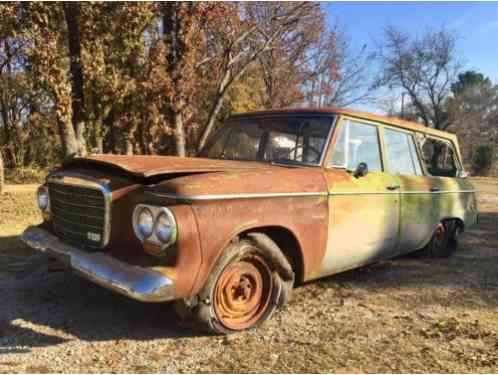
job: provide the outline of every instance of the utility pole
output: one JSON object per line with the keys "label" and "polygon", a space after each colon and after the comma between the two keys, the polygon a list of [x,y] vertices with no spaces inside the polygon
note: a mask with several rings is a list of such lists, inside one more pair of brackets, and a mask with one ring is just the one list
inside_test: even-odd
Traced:
{"label": "utility pole", "polygon": [[405,118],[404,105],[405,92],[402,92],[401,97],[401,117],[404,119]]}

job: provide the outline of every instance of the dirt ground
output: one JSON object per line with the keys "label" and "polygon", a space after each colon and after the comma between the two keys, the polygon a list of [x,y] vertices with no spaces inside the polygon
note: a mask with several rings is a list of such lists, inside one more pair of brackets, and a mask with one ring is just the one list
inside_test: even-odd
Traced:
{"label": "dirt ground", "polygon": [[331,277],[296,288],[292,302],[260,329],[227,337],[205,336],[179,325],[169,304],[141,304],[112,293],[70,273],[46,271],[46,255],[35,254],[20,243],[18,236],[27,225],[38,222],[40,218],[34,204],[34,191],[30,188],[10,189],[0,199],[0,372],[464,372],[498,372],[498,179],[473,179],[478,190],[481,215],[479,227],[463,236],[459,249],[452,258],[437,260],[411,255]]}

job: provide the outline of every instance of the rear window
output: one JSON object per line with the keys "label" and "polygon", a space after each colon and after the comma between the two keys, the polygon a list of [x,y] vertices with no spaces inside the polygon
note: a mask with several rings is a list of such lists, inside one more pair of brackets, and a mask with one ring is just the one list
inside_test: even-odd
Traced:
{"label": "rear window", "polygon": [[453,146],[449,142],[440,140],[433,138],[427,138],[423,143],[422,149],[424,161],[428,171],[431,175],[435,176],[456,177],[458,173],[458,164]]}

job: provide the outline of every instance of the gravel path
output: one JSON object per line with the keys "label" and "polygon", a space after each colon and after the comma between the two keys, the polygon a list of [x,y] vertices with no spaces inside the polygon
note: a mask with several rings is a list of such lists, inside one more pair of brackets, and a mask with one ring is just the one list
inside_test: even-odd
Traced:
{"label": "gravel path", "polygon": [[[39,270],[27,277],[0,282],[0,291],[3,300],[8,303],[2,307],[3,320],[0,324],[0,370],[36,372],[58,372],[63,371],[84,372],[123,371],[151,371],[174,372],[195,368],[197,363],[221,351],[223,346],[217,344],[218,338],[193,336],[190,329],[180,329],[169,305],[148,305],[128,300],[92,284],[71,273],[57,272],[47,274],[41,265]],[[195,339],[195,351],[189,351],[187,347]]]}
{"label": "gravel path", "polygon": [[8,185],[4,185],[4,192],[14,193],[31,192],[35,192],[40,185],[38,184],[6,184]]}

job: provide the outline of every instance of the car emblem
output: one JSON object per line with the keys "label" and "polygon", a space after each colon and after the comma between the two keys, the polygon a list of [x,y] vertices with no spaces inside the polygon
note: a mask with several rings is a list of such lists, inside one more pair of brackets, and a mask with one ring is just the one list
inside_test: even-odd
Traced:
{"label": "car emblem", "polygon": [[100,242],[101,238],[101,235],[99,233],[87,232],[87,238],[92,241],[95,242]]}

